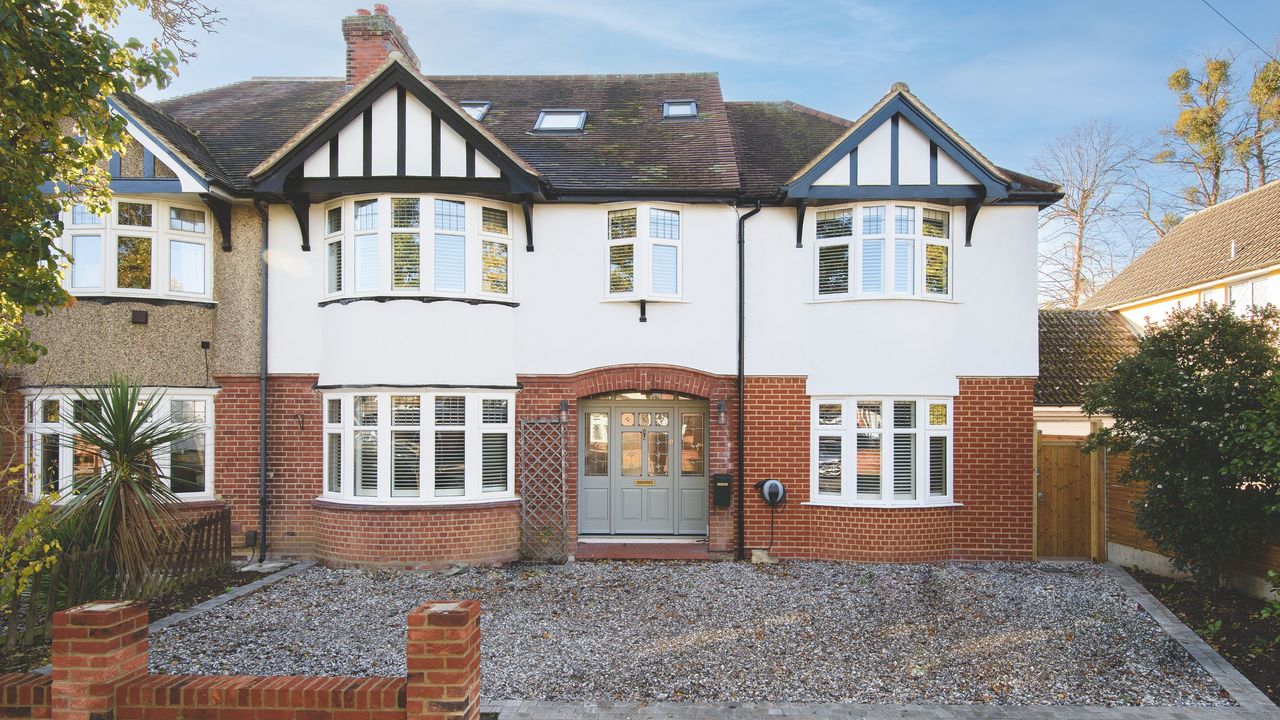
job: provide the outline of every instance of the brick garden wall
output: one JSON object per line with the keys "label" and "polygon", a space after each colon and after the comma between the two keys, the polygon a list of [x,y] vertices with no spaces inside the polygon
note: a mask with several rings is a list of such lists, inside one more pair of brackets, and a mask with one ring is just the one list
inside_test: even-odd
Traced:
{"label": "brick garden wall", "polygon": [[148,618],[145,603],[95,602],[55,614],[52,674],[15,673],[0,676],[0,717],[63,720],[178,720],[182,718],[207,718],[213,720],[476,720],[479,716],[480,658],[479,604],[475,601],[426,603],[409,613],[406,652],[407,675],[400,677],[336,677],[148,675]]}

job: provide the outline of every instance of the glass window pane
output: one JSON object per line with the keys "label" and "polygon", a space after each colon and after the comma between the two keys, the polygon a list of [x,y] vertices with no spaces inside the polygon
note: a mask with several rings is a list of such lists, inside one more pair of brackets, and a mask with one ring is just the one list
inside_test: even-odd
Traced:
{"label": "glass window pane", "polygon": [[637,233],[636,229],[637,215],[636,209],[613,210],[608,212],[609,236],[610,240],[628,239],[636,237]]}
{"label": "glass window pane", "polygon": [[885,228],[885,208],[882,206],[868,207],[863,209],[863,235],[880,235],[884,234]]}
{"label": "glass window pane", "polygon": [[621,475],[630,477],[641,475],[643,433],[638,431],[627,431],[621,433]]}
{"label": "glass window pane", "polygon": [[818,211],[817,216],[817,238],[822,239],[853,236],[853,216],[852,209],[829,211]]}
{"label": "glass window pane", "polygon": [[331,424],[341,424],[341,398],[332,398],[327,401],[328,412],[327,413],[327,422]]}
{"label": "glass window pane", "polygon": [[55,434],[46,434],[41,436],[41,459],[42,485],[43,492],[47,493],[58,492],[60,488],[60,443],[59,436]]}
{"label": "glass window pane", "polygon": [[860,498],[871,499],[881,499],[881,438],[880,434],[864,433],[857,433],[856,492]]}
{"label": "glass window pane", "polygon": [[861,429],[873,429],[882,427],[882,403],[879,401],[857,401],[857,427]]}
{"label": "glass window pane", "polygon": [[506,236],[509,232],[509,219],[507,211],[500,209],[488,207],[482,207],[482,218],[481,228],[484,233]]}
{"label": "glass window pane", "polygon": [[327,212],[327,220],[326,224],[327,234],[332,234],[341,232],[342,228],[342,206],[330,208]]}
{"label": "glass window pane", "polygon": [[656,208],[650,208],[649,219],[650,223],[649,236],[656,239],[678,240],[680,236],[680,215],[678,211]]}
{"label": "glass window pane", "polygon": [[634,245],[626,244],[609,247],[609,293],[629,293],[634,291]]}
{"label": "glass window pane", "polygon": [[818,252],[818,295],[843,294],[848,293],[849,285],[849,245],[830,245],[819,247]]}
{"label": "glass window pane", "polygon": [[84,441],[81,437],[77,437],[73,440],[72,451],[72,472],[73,484],[100,476],[105,464],[97,446]]}
{"label": "glass window pane", "polygon": [[436,497],[457,496],[463,495],[465,491],[465,431],[439,431],[435,433],[434,493]]}
{"label": "glass window pane", "polygon": [[378,405],[376,396],[368,395],[370,396],[356,396],[353,400],[353,419],[355,425],[364,426],[376,426],[378,423]]}
{"label": "glass window pane", "polygon": [[674,295],[679,293],[678,280],[678,249],[674,246],[654,244],[652,248],[652,289],[654,293]]}
{"label": "glass window pane", "polygon": [[482,291],[491,293],[504,294],[508,293],[508,249],[506,243],[486,240],[482,242]]}
{"label": "glass window pane", "polygon": [[915,409],[916,403],[913,401],[895,401],[893,404],[893,427],[897,429],[911,429],[915,427]]}
{"label": "glass window pane", "polygon": [[939,238],[949,238],[950,222],[949,224],[950,213],[945,211],[931,209],[925,208],[923,212],[922,232],[926,237]]}
{"label": "glass window pane", "polygon": [[1252,302],[1254,306],[1261,307],[1271,304],[1269,279],[1265,279],[1255,280],[1252,284]]}
{"label": "glass window pane", "polygon": [[73,417],[78,422],[86,422],[90,420],[101,412],[101,403],[96,400],[73,400]]}
{"label": "glass window pane", "polygon": [[328,251],[327,288],[329,293],[337,293],[343,290],[343,263],[342,240],[328,243]]}
{"label": "glass window pane", "polygon": [[341,447],[342,435],[338,433],[328,433],[327,437],[328,441],[326,461],[326,486],[329,492],[337,493],[341,492]]}
{"label": "glass window pane", "polygon": [[172,400],[171,405],[171,417],[174,422],[183,423],[204,423],[206,419],[206,402],[199,400]]}
{"label": "glass window pane", "polygon": [[420,433],[416,431],[392,431],[392,476],[391,495],[398,497],[417,497],[420,493]]}
{"label": "glass window pane", "polygon": [[577,130],[583,127],[585,120],[585,111],[542,111],[536,124],[536,129],[543,130]]}
{"label": "glass window pane", "polygon": [[94,235],[84,236],[78,235],[72,237],[70,251],[72,258],[70,274],[71,289],[88,288],[98,288],[102,286],[103,270],[102,245],[100,236]]}
{"label": "glass window pane", "polygon": [[943,436],[930,436],[929,441],[929,495],[934,496],[945,496],[947,492],[947,438]]}
{"label": "glass window pane", "polygon": [[170,290],[180,292],[203,294],[206,290],[205,277],[206,248],[205,244],[170,240],[170,261],[171,267]]}
{"label": "glass window pane", "polygon": [[152,210],[152,205],[148,203],[121,202],[117,203],[117,224],[138,227],[152,227],[153,223]]}
{"label": "glass window pane", "polygon": [[925,289],[927,293],[944,295],[949,293],[949,249],[946,245],[930,244],[925,244],[925,275],[924,279]]}
{"label": "glass window pane", "polygon": [[838,403],[824,404],[819,404],[818,415],[818,424],[824,426],[838,426],[843,423],[842,412],[842,405]]}
{"label": "glass window pane", "polygon": [[419,235],[415,233],[393,233],[391,237],[393,254],[392,263],[392,285],[394,289],[419,289],[421,277]]}
{"label": "glass window pane", "polygon": [[884,275],[884,240],[864,240],[862,244],[862,259],[861,274],[862,292],[873,294],[883,293],[884,289],[883,281]]}
{"label": "glass window pane", "polygon": [[681,413],[681,465],[680,472],[687,476],[703,476],[706,471],[706,421],[704,413]]}
{"label": "glass window pane", "polygon": [[46,400],[42,401],[41,406],[40,422],[48,424],[55,424],[60,422],[60,400]]}
{"label": "glass window pane", "polygon": [[169,221],[170,229],[180,231],[195,233],[206,233],[206,217],[204,211],[192,209],[171,207]]}
{"label": "glass window pane", "polygon": [[482,492],[506,492],[508,488],[508,433],[484,433],[482,437]]}
{"label": "glass window pane", "polygon": [[71,220],[72,225],[99,225],[101,219],[86,206],[82,204],[77,204],[72,207]]}
{"label": "glass window pane", "polygon": [[378,290],[378,247],[379,243],[377,235],[369,234],[355,236],[355,290],[361,292],[369,292]]}
{"label": "glass window pane", "polygon": [[421,416],[421,398],[417,395],[393,395],[391,399],[392,409],[392,424],[398,426],[419,426]]}
{"label": "glass window pane", "polygon": [[840,495],[842,491],[842,438],[837,436],[820,436],[818,440],[818,456],[817,461],[818,483],[818,493],[826,495]]}
{"label": "glass window pane", "polygon": [[899,239],[895,241],[894,274],[894,291],[898,293],[910,293],[914,291],[915,241]]}
{"label": "glass window pane", "polygon": [[508,401],[505,399],[482,399],[482,423],[489,424],[505,424],[509,421],[508,408]]}
{"label": "glass window pane", "polygon": [[669,414],[664,412],[654,413],[653,424],[659,427],[667,427],[670,421]]}
{"label": "glass window pane", "polygon": [[465,231],[465,203],[456,201],[436,199],[434,203],[435,213],[434,225],[437,230],[456,231]]}
{"label": "glass window pane", "polygon": [[649,474],[656,476],[665,476],[669,474],[669,436],[668,432],[652,431],[648,433],[648,452]]}
{"label": "glass window pane", "polygon": [[900,234],[915,234],[915,207],[897,207],[895,218],[895,233]]}
{"label": "glass window pane", "polygon": [[152,251],[150,238],[121,236],[117,240],[117,286],[121,288],[134,289],[151,289],[151,259]]}
{"label": "glass window pane", "polygon": [[420,200],[416,198],[391,198],[391,219],[393,228],[420,228]]}
{"label": "glass window pane", "polygon": [[895,500],[910,500],[915,498],[915,466],[916,434],[894,434],[893,439],[893,456],[892,460],[893,476],[893,491]]}
{"label": "glass window pane", "polygon": [[929,425],[937,427],[946,426],[948,422],[948,406],[944,403],[931,403],[929,406]]}
{"label": "glass window pane", "polygon": [[360,231],[378,230],[378,204],[376,199],[369,199],[367,200],[359,200],[354,203],[355,215],[355,230]]}
{"label": "glass window pane", "polygon": [[465,240],[462,236],[442,235],[437,235],[435,239],[434,267],[435,279],[435,287],[436,291],[465,292]]}
{"label": "glass window pane", "polygon": [[586,475],[595,476],[608,476],[609,424],[609,412],[590,412],[588,416],[586,451],[584,463],[584,471]]}
{"label": "glass window pane", "polygon": [[625,412],[620,414],[620,424],[624,427],[631,427],[635,426],[636,418],[635,414],[630,412]]}
{"label": "glass window pane", "polygon": [[642,412],[637,415],[637,424],[641,427],[649,427],[653,424],[652,419],[652,413],[646,412]]}
{"label": "glass window pane", "polygon": [[358,496],[377,496],[377,475],[378,459],[377,432],[372,430],[358,430],[353,432],[354,448],[353,456],[354,466],[354,493]]}
{"label": "glass window pane", "polygon": [[465,396],[437,396],[434,403],[435,413],[435,424],[440,425],[465,425]]}
{"label": "glass window pane", "polygon": [[172,445],[171,456],[170,486],[173,493],[195,493],[206,492],[205,463],[205,436],[202,432],[176,442]]}

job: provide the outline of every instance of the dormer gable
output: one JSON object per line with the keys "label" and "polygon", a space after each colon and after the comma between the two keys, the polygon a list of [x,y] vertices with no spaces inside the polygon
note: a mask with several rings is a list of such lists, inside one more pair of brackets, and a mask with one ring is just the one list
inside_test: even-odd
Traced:
{"label": "dormer gable", "polygon": [[536,172],[463,109],[394,53],[384,67],[371,75],[249,173],[257,192],[331,195],[370,192],[420,191],[524,197],[541,191]]}

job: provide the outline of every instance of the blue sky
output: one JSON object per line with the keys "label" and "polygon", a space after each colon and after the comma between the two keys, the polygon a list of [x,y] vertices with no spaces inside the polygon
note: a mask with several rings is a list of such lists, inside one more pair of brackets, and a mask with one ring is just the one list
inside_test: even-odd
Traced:
{"label": "blue sky", "polygon": [[[1202,54],[1232,48],[1250,65],[1263,56],[1198,0],[1079,0],[1072,2],[867,2],[863,0],[645,0],[546,1],[524,0],[389,0],[391,14],[397,17],[429,74],[503,74],[719,71],[726,100],[791,100],[854,119],[900,79],[996,163],[1026,171],[1045,141],[1090,116],[1109,117],[1136,137],[1151,136],[1176,113],[1164,79],[1180,63],[1195,63]],[[355,11],[359,0],[214,0],[227,21],[218,34],[201,37],[200,55],[167,91],[145,93],[155,100],[259,75],[339,76],[345,59],[339,19]],[[1216,6],[1269,50],[1280,42],[1280,10],[1274,0],[1214,0]],[[148,38],[154,33],[144,20],[133,14],[123,21],[118,34]]]}

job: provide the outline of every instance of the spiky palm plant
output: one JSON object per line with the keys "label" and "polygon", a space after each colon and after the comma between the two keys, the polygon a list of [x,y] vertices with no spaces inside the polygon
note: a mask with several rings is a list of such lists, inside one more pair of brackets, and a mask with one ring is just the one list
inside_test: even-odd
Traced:
{"label": "spiky palm plant", "polygon": [[173,421],[162,409],[163,394],[153,393],[143,399],[140,387],[121,377],[114,377],[110,384],[86,394],[77,391],[76,409],[68,423],[72,435],[63,441],[96,448],[103,462],[93,475],[77,477],[61,516],[81,547],[105,549],[108,564],[125,596],[136,596],[144,588],[149,571],[168,543],[174,539],[179,518],[178,501],[168,487],[167,478],[154,459],[197,430],[194,424]]}

